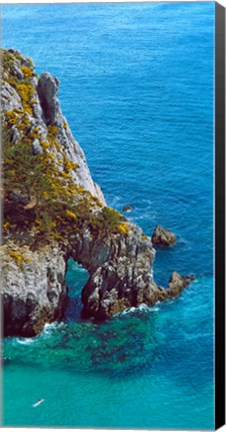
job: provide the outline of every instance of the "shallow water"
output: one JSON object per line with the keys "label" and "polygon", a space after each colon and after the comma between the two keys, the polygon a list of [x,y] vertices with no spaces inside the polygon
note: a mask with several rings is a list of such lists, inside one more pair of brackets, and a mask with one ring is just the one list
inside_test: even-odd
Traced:
{"label": "shallow water", "polygon": [[[153,276],[159,284],[166,285],[172,271],[196,275],[197,280],[176,299],[150,308],[144,307],[127,311],[102,325],[81,321],[80,316],[80,292],[88,276],[85,271],[71,261],[67,276],[70,298],[64,322],[47,326],[41,335],[33,339],[7,338],[4,345],[4,355],[7,360],[4,370],[4,425],[142,428],[213,429],[213,262],[213,129],[214,3],[129,3],[131,4],[3,5],[3,39],[5,48],[13,47],[32,57],[39,73],[47,70],[59,78],[61,82],[59,95],[63,111],[76,138],[84,149],[94,180],[100,184],[109,205],[120,211],[127,204],[134,206],[126,217],[141,226],[147,235],[151,235],[156,224],[161,224],[174,232],[178,239],[176,246],[168,250],[157,250]],[[45,401],[35,409],[31,405],[41,398]]]}

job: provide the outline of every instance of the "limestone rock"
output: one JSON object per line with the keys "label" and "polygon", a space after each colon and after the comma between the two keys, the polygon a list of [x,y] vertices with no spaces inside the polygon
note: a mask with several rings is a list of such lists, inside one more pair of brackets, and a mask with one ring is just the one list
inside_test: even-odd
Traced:
{"label": "limestone rock", "polygon": [[161,226],[156,226],[153,232],[152,239],[152,241],[153,245],[158,246],[164,246],[168,247],[171,246],[176,243],[176,236],[170,231],[166,229]]}
{"label": "limestone rock", "polygon": [[[67,159],[77,165],[77,170],[72,169],[70,173],[77,184],[85,189],[98,199],[103,206],[107,204],[100,188],[93,180],[83,151],[79,144],[74,138],[66,119],[62,113],[58,96],[59,80],[46,72],[42,73],[39,79],[33,74],[34,65],[31,60],[22,56],[20,52],[13,49],[8,50],[10,51],[2,50],[3,54],[9,52],[10,70],[3,69],[1,87],[1,106],[3,125],[7,123],[7,113],[13,113],[19,124],[23,125],[25,120],[30,126],[29,130],[24,128],[25,138],[36,135],[34,139],[47,143],[50,147],[53,147],[49,140],[50,127],[54,128],[57,132],[54,139],[61,148],[60,150],[54,149],[56,158],[62,159],[62,151],[64,152]],[[27,86],[22,70],[23,66],[29,67],[31,76],[29,85],[32,96],[31,105],[27,111],[26,100],[24,105],[23,97],[18,89],[20,86],[22,92]],[[14,127],[13,140],[15,144],[23,138],[18,127]],[[41,144],[39,147],[36,140],[33,149],[36,154],[41,154]],[[18,83],[12,85],[9,77],[12,74],[16,76]]]}
{"label": "limestone rock", "polygon": [[33,142],[32,146],[33,150],[33,154],[35,155],[44,153],[43,152],[43,150],[40,144],[40,141],[37,139],[36,138]]}
{"label": "limestone rock", "polygon": [[64,309],[64,303],[66,299],[67,291],[65,281],[65,275],[66,267],[62,252],[56,248],[47,248],[41,252],[32,253],[24,248],[20,248],[10,245],[3,247],[1,254],[2,275],[1,286],[1,293],[3,301],[4,313],[4,335],[34,336],[40,332],[46,323],[51,322],[62,317]]}
{"label": "limestone rock", "polygon": [[167,296],[170,298],[174,297],[180,293],[183,289],[191,283],[195,279],[191,276],[183,276],[176,272],[173,272],[170,278],[167,289]]}
{"label": "limestone rock", "polygon": [[1,110],[4,111],[9,112],[13,110],[14,109],[18,109],[22,110],[22,105],[21,100],[19,95],[13,87],[6,81],[5,82],[2,78],[1,87]]}
{"label": "limestone rock", "polygon": [[[110,231],[96,230],[86,219],[78,230],[73,231],[73,219],[68,234],[66,226],[58,237],[63,240],[54,240],[55,244],[41,246],[31,249],[25,245],[28,237],[25,225],[21,232],[15,232],[16,239],[11,240],[8,234],[1,252],[2,274],[1,292],[3,300],[5,335],[33,336],[41,331],[45,323],[62,318],[67,292],[65,281],[65,275],[68,259],[72,258],[83,266],[89,273],[89,279],[82,291],[83,315],[100,320],[108,318],[125,308],[137,306],[143,303],[150,305],[177,296],[191,280],[174,272],[166,289],[157,286],[153,278],[153,268],[155,252],[152,244],[175,244],[175,236],[167,230],[157,226],[152,240],[145,236],[140,228],[119,215],[122,229]],[[72,201],[76,199],[76,204],[85,198],[87,192],[97,198],[89,212],[96,215],[106,203],[101,189],[92,179],[83,150],[75,140],[67,122],[61,111],[60,104],[57,96],[59,81],[48,73],[43,73],[38,80],[33,72],[33,63],[11,48],[9,54],[4,50],[10,70],[5,69],[2,78],[2,115],[3,123],[11,132],[13,145],[20,145],[23,139],[29,142],[29,148],[37,155],[45,152],[47,159],[55,162],[57,174],[62,172],[71,179],[78,187]],[[37,200],[28,198],[17,184],[6,197],[11,201],[14,215],[14,202],[17,209],[35,213]],[[79,187],[86,191],[83,197],[78,194]],[[24,79],[25,72],[29,77],[29,86]],[[17,81],[11,76],[10,71],[15,71]],[[35,235],[31,229],[29,236]]]}
{"label": "limestone rock", "polygon": [[42,73],[39,79],[37,89],[38,94],[43,113],[44,120],[47,125],[52,124],[57,121],[57,118],[60,113],[60,109],[59,102],[57,98],[57,93],[59,85],[59,81],[48,73],[44,72],[46,73]]}
{"label": "limestone rock", "polygon": [[191,281],[188,277],[184,277],[175,272],[171,277],[169,284],[167,289],[157,286],[153,279],[153,266],[155,255],[155,251],[152,246],[151,239],[143,236],[141,229],[129,222],[129,232],[128,236],[124,237],[120,234],[107,237],[102,242],[98,242],[89,231],[86,231],[85,238],[80,239],[81,244],[76,242],[71,245],[70,256],[84,266],[90,273],[90,277],[82,292],[82,301],[84,306],[83,313],[85,317],[93,317],[98,320],[102,320],[111,317],[116,313],[129,307],[136,307],[143,303],[150,305],[154,305],[157,301],[163,301],[174,297],[180,293]]}

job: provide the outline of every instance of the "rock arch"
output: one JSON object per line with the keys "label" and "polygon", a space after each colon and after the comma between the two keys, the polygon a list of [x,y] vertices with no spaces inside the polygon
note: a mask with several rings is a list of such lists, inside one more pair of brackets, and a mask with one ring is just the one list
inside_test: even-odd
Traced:
{"label": "rock arch", "polygon": [[90,276],[82,291],[83,313],[84,317],[92,317],[96,319],[101,320],[109,318],[118,312],[130,307],[136,307],[143,303],[149,305],[153,305],[158,301],[162,301],[176,296],[188,285],[191,279],[188,277],[184,277],[175,272],[171,276],[168,286],[166,289],[157,285],[154,281],[153,276],[153,264],[155,256],[155,251],[152,246],[151,239],[143,235],[142,230],[130,222],[128,235],[118,234],[106,236],[101,239],[91,234],[90,230],[86,229],[81,239],[77,236],[69,241],[66,258],[71,257],[80,264],[88,271]]}
{"label": "rock arch", "polygon": [[[82,291],[83,317],[99,320],[107,319],[126,308],[138,306],[143,303],[153,305],[158,301],[163,301],[175,297],[188,285],[191,279],[174,272],[166,289],[157,285],[153,278],[153,265],[155,254],[150,238],[144,236],[141,229],[129,222],[129,230],[127,235],[119,233],[99,238],[97,234],[93,235],[87,227],[81,235],[76,234],[65,241],[63,245],[46,246],[41,250],[32,252],[22,247],[17,250],[15,246],[14,259],[11,252],[7,255],[7,245],[2,252],[2,289],[4,313],[4,329],[5,335],[12,335],[33,336],[39,333],[47,322],[61,319],[65,309],[65,304],[67,297],[67,289],[65,279],[67,268],[67,263],[70,258],[82,265],[89,272],[89,278]],[[15,258],[18,254],[23,257],[23,263]]]}

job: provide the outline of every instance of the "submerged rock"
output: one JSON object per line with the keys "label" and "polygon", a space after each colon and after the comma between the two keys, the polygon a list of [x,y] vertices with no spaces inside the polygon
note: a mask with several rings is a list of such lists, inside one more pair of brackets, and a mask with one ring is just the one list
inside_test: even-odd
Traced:
{"label": "submerged rock", "polygon": [[153,245],[158,246],[164,246],[168,247],[174,245],[176,242],[176,236],[170,231],[166,229],[161,226],[156,226],[153,232],[152,237],[152,241]]}

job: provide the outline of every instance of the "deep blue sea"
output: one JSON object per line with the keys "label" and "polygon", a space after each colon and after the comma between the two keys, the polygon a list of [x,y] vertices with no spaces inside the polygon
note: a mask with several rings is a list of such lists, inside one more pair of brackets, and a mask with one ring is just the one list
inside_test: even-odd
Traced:
{"label": "deep blue sea", "polygon": [[[2,6],[3,30],[3,47],[18,49],[35,61],[37,73],[48,71],[60,79],[59,97],[63,111],[75,136],[85,152],[93,178],[101,186],[108,204],[120,211],[125,204],[134,206],[128,218],[142,227],[146,235],[151,235],[156,224],[160,224],[177,234],[177,244],[171,250],[157,250],[154,268],[154,276],[157,283],[166,286],[172,271],[196,275],[196,280],[177,299],[150,308],[144,307],[127,311],[100,325],[80,320],[80,292],[87,278],[87,272],[72,261],[67,276],[70,299],[64,322],[47,326],[41,335],[33,339],[7,338],[4,344],[4,355],[12,360],[4,369],[3,380],[4,425],[114,428],[173,429],[213,429],[214,419],[213,342],[214,338],[213,315],[213,185],[214,7],[214,2],[179,3],[155,3],[12,5]],[[45,401],[35,409],[31,405],[41,398]]]}

